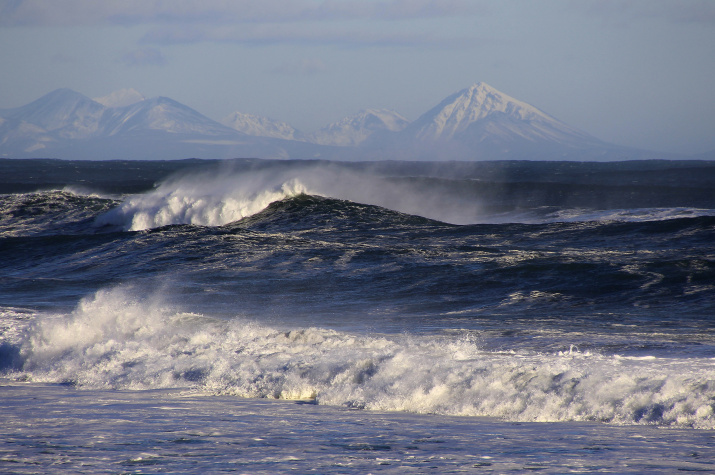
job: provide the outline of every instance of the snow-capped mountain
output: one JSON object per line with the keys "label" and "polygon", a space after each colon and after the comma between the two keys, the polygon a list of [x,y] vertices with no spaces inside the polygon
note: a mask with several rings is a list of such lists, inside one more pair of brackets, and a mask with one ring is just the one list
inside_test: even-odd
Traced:
{"label": "snow-capped mountain", "polygon": [[58,89],[24,106],[17,108],[0,111],[0,116],[8,121],[8,125],[18,132],[22,129],[35,133],[44,134],[50,133],[54,136],[66,139],[78,139],[85,138],[97,133],[98,123],[104,113],[105,107],[83,95],[69,89]]}
{"label": "snow-capped mountain", "polygon": [[25,106],[13,109],[0,110],[0,157],[45,157],[101,159],[169,159],[194,157],[223,158],[246,156],[257,157],[284,158],[299,154],[306,158],[312,158],[319,152],[298,142],[282,141],[260,137],[251,137],[217,122],[184,105],[165,97],[147,99],[122,107],[108,107],[68,88],[52,92]]}
{"label": "snow-capped mountain", "polygon": [[22,107],[0,110],[0,157],[32,157],[126,159],[230,158],[239,157],[351,160],[399,159],[408,160],[488,160],[518,159],[579,160],[618,160],[652,158],[679,158],[674,156],[620,147],[603,142],[556,119],[541,110],[507,95],[483,83],[478,83],[448,97],[411,123],[395,112],[375,109],[365,110],[327,126],[311,135],[303,135],[288,124],[247,114],[233,113],[222,125],[187,106],[165,97],[146,99],[135,90],[127,89],[94,100],[69,89],[56,90]]}
{"label": "snow-capped mountain", "polygon": [[384,158],[436,160],[444,159],[455,160],[546,159],[561,160],[567,159],[584,160],[619,159],[633,156],[632,151],[613,146],[564,123],[533,106],[507,95],[484,83],[480,82],[453,94],[425,113],[400,132],[369,143],[373,156]]}
{"label": "snow-capped mountain", "polygon": [[299,131],[287,123],[255,115],[243,113],[237,111],[222,119],[221,123],[233,129],[251,136],[269,137],[287,140],[304,140],[303,134]]}
{"label": "snow-capped mountain", "polygon": [[410,122],[395,111],[380,109],[367,109],[333,123],[308,136],[308,141],[322,145],[345,146],[356,146],[362,144],[373,135],[388,132],[398,132],[403,130]]}
{"label": "snow-capped mountain", "polygon": [[104,112],[101,122],[101,135],[110,136],[120,134],[153,131],[160,131],[173,134],[195,134],[211,136],[230,135],[236,135],[235,131],[209,118],[186,106],[166,97],[156,97],[158,98],[147,99],[125,107],[117,108],[109,108]]}
{"label": "snow-capped mountain", "polygon": [[122,89],[101,97],[92,99],[95,101],[109,108],[117,107],[125,107],[144,100],[147,98],[133,88],[128,89]]}
{"label": "snow-capped mountain", "polygon": [[424,114],[411,124],[406,132],[421,142],[442,142],[456,139],[476,143],[490,139],[496,139],[503,142],[511,140],[525,140],[533,142],[547,141],[563,143],[601,142],[595,138],[560,121],[533,106],[509,96],[484,83],[479,82],[446,98],[439,104]]}
{"label": "snow-capped mountain", "polygon": [[58,89],[27,105],[14,109],[0,111],[0,116],[5,120],[0,127],[2,148],[20,148],[21,152],[37,152],[47,149],[52,150],[53,146],[67,146],[66,141],[87,140],[118,135],[154,132],[173,134],[196,134],[210,136],[228,135],[235,136],[240,134],[167,97],[144,100],[125,107],[107,107],[77,92],[67,89]]}

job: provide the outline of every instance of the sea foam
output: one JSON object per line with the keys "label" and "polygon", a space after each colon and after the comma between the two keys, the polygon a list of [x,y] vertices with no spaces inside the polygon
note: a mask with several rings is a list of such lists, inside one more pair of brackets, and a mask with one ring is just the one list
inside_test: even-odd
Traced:
{"label": "sea foam", "polygon": [[115,388],[122,389],[187,388],[204,393],[266,398],[311,399],[318,403],[368,409],[454,415],[493,416],[515,421],[599,421],[622,424],[646,424],[714,429],[715,364],[711,358],[633,358],[577,352],[566,343],[564,351],[555,353],[495,352],[481,350],[473,332],[460,335],[361,335],[321,328],[274,328],[240,318],[221,320],[184,312],[163,303],[158,297],[138,298],[129,287],[102,290],[84,299],[71,314],[41,317],[15,344],[23,361],[14,376],[33,381],[68,383],[81,388]]}
{"label": "sea foam", "polygon": [[210,180],[186,179],[164,183],[150,193],[129,196],[118,207],[103,215],[96,221],[100,225],[117,225],[129,231],[137,231],[175,224],[187,224],[207,226],[219,226],[233,222],[254,214],[266,208],[270,203],[307,192],[305,187],[298,179],[289,179],[272,183],[261,183],[237,180],[236,177],[215,177]]}

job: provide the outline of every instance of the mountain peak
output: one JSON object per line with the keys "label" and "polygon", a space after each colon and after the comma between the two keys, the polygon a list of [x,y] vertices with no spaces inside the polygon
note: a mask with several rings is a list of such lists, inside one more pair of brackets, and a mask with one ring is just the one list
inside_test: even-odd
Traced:
{"label": "mountain peak", "polygon": [[98,98],[94,98],[93,100],[109,108],[128,106],[147,99],[140,93],[132,88],[125,88],[111,93],[107,95]]}
{"label": "mountain peak", "polygon": [[374,134],[390,132],[398,132],[403,130],[410,122],[399,114],[391,110],[381,109],[364,109],[353,115],[344,118],[330,124],[311,135],[309,140],[318,144],[340,146],[355,146],[363,143]]}
{"label": "mountain peak", "polygon": [[223,124],[231,128],[248,135],[276,138],[287,140],[303,140],[302,134],[292,126],[284,122],[274,120],[269,118],[240,112],[236,111],[231,114],[220,121]]}
{"label": "mountain peak", "polygon": [[19,110],[33,107],[48,107],[61,105],[66,107],[71,104],[83,104],[95,102],[93,100],[80,93],[68,88],[60,88],[50,92],[30,103],[17,109]]}
{"label": "mountain peak", "polygon": [[110,136],[125,133],[141,131],[158,131],[175,134],[202,134],[208,136],[229,135],[235,135],[236,132],[227,127],[212,120],[191,108],[168,97],[159,96],[137,102],[128,106],[107,109],[102,119],[102,127],[105,133]]}
{"label": "mountain peak", "polygon": [[421,140],[434,141],[441,141],[450,140],[463,133],[473,124],[487,120],[509,120],[524,123],[540,122],[559,125],[568,128],[567,126],[537,108],[503,93],[483,82],[477,82],[471,86],[453,94],[419,118],[410,126],[410,130]]}
{"label": "mountain peak", "polygon": [[96,121],[101,115],[104,109],[102,105],[76,91],[66,88],[62,88],[53,91],[26,105],[10,111],[5,117],[18,120],[40,127],[46,131],[62,131],[61,134],[67,138],[79,138],[88,136],[93,132]]}
{"label": "mountain peak", "polygon": [[467,89],[472,90],[483,90],[496,92],[501,94],[501,93],[491,86],[484,82],[479,81],[475,83]]}

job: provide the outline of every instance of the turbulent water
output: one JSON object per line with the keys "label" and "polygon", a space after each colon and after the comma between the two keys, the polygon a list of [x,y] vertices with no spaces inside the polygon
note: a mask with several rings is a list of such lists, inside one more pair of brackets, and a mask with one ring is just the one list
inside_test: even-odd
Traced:
{"label": "turbulent water", "polygon": [[589,421],[686,429],[715,429],[715,164],[707,162],[542,163],[535,162],[346,164],[290,161],[82,162],[0,160],[0,358],[0,370],[7,381],[64,384],[80,390],[135,390],[180,389],[203,395],[308,400],[319,405],[452,416],[492,416],[508,422]]}

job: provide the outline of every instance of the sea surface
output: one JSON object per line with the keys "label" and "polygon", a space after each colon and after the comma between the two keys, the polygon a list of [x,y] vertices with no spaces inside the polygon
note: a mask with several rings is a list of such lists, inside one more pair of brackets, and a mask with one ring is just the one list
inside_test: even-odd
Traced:
{"label": "sea surface", "polygon": [[235,160],[120,161],[0,160],[0,472],[5,473],[453,473],[672,473],[676,471],[715,471],[715,161],[562,162],[366,162]]}

